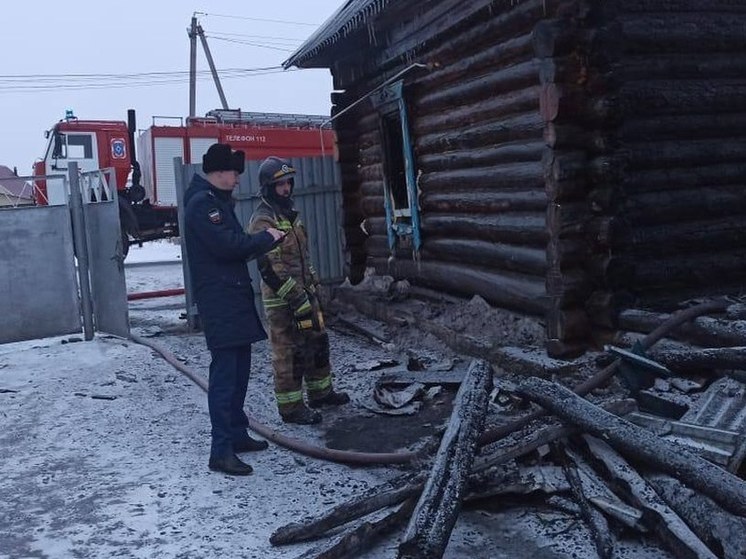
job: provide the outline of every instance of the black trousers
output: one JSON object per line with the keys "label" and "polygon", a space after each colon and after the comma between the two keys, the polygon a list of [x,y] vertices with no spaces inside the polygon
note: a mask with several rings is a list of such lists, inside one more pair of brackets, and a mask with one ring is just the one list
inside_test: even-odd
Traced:
{"label": "black trousers", "polygon": [[251,346],[234,348],[216,349],[211,351],[212,359],[210,366],[208,400],[212,439],[211,450],[211,457],[218,458],[233,454],[233,444],[247,439],[248,419],[244,411],[244,406],[251,365]]}

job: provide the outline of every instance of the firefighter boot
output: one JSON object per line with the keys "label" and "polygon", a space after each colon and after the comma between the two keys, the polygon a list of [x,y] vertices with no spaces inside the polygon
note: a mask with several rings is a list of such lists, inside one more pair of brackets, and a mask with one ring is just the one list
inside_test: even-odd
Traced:
{"label": "firefighter boot", "polygon": [[320,408],[326,406],[338,406],[346,404],[350,402],[350,398],[348,394],[344,392],[336,392],[332,390],[321,398],[309,400],[309,407],[314,408]]}
{"label": "firefighter boot", "polygon": [[297,407],[291,411],[286,412],[281,414],[283,421],[287,423],[291,423],[303,425],[311,425],[320,423],[322,421],[322,417],[320,413],[310,409],[304,405]]}

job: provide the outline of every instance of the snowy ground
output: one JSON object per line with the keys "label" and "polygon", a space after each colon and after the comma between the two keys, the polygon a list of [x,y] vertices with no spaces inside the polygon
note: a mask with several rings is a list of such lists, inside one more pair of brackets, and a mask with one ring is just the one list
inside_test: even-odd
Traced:
{"label": "snowy ground", "polygon": [[[243,455],[256,468],[253,477],[235,478],[208,471],[209,423],[204,392],[150,349],[127,340],[98,336],[91,343],[68,337],[0,345],[0,496],[0,558],[139,557],[191,558],[228,557],[273,558],[296,557],[317,544],[272,548],[268,537],[278,526],[314,514],[401,473],[401,468],[345,466],[305,457],[275,445],[265,452]],[[556,511],[514,507],[496,512],[470,511],[462,514],[446,554],[449,558],[496,559],[595,557],[590,540],[578,519]],[[360,447],[386,449],[387,437],[380,437],[381,419],[362,408],[378,373],[355,371],[355,364],[392,355],[357,338],[332,332],[332,358],[339,388],[352,392],[353,403],[343,411],[326,412],[322,427],[286,427],[279,420],[273,402],[267,343],[255,345],[247,411],[279,431],[321,445],[344,439],[345,426],[377,424],[379,431],[366,433],[363,426],[356,435]],[[206,376],[209,357],[201,335],[185,333],[183,297],[132,302],[129,316],[134,331],[166,347],[197,373]],[[179,246],[155,242],[142,248],[133,247],[126,263],[129,292],[182,287]],[[622,548],[615,557],[663,558],[664,553],[635,546]],[[396,556],[394,538],[363,555],[370,559]],[[175,261],[171,264],[133,266],[129,263]],[[434,431],[438,426],[435,421],[419,426]]]}

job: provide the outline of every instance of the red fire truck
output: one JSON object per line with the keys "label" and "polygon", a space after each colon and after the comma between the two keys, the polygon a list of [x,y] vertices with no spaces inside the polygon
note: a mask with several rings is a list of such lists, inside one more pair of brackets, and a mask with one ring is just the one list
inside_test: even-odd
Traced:
{"label": "red fire truck", "polygon": [[[131,242],[141,242],[179,235],[178,228],[174,158],[181,157],[184,163],[200,163],[209,146],[215,142],[230,143],[233,148],[243,150],[248,160],[259,160],[273,154],[288,158],[333,155],[336,147],[333,130],[321,128],[328,118],[323,116],[245,112],[237,110],[217,110],[208,112],[205,117],[181,119],[154,118],[154,124],[139,135],[137,145],[138,158],[134,151],[136,124],[134,110],[129,110],[127,121],[78,120],[70,112],[47,133],[48,143],[44,158],[34,163],[34,175],[41,176],[67,172],[67,161],[76,161],[82,172],[113,167],[116,179],[125,254]],[[64,203],[67,195],[61,183],[39,180],[35,184],[35,199],[37,204]],[[175,124],[156,124],[157,119]]]}

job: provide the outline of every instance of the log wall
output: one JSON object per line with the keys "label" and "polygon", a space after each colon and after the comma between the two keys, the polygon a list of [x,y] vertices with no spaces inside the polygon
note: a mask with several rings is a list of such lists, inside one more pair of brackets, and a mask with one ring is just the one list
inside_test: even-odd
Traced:
{"label": "log wall", "polygon": [[606,118],[597,134],[600,149],[591,163],[593,185],[588,200],[594,215],[588,234],[595,254],[607,254],[606,266],[594,268],[595,289],[593,320],[613,327],[620,305],[669,307],[687,298],[742,291],[746,274],[746,126],[746,3],[726,0],[699,2],[692,0],[617,0],[600,4],[596,14],[601,24],[592,38],[594,104],[607,107]]}
{"label": "log wall", "polygon": [[[334,115],[413,63],[427,63],[430,69],[409,71],[405,83],[418,180],[423,246],[416,260],[407,246],[392,255],[387,248],[383,185],[383,150],[378,117],[370,102],[361,103],[335,121],[344,188],[344,231],[348,270],[352,282],[361,279],[366,266],[449,292],[480,295],[495,305],[546,318],[548,351],[558,357],[580,352],[597,332],[615,327],[617,313],[627,305],[666,305],[689,297],[740,290],[746,277],[746,15],[746,3],[734,0],[539,0],[512,1],[444,0],[420,3],[392,3],[365,28],[349,37],[332,64]],[[455,13],[470,14],[454,24]]]}
{"label": "log wall", "polygon": [[[540,113],[540,64],[534,54],[533,29],[537,20],[561,3],[553,1],[533,0],[486,11],[461,23],[412,57],[361,77],[362,62],[349,72],[342,69],[335,74],[335,85],[344,91],[345,100],[349,103],[415,61],[430,64],[430,71],[414,70],[406,79],[406,94],[418,176],[423,244],[417,260],[405,245],[391,258],[387,245],[383,194],[383,158],[377,116],[371,104],[365,104],[337,121],[339,150],[345,176],[345,229],[353,279],[362,277],[363,267],[373,265],[378,272],[406,278],[442,290],[470,295],[479,294],[495,305],[544,317],[550,302],[547,294],[548,198],[545,190],[546,146],[543,136],[545,124]],[[386,14],[386,21],[406,21],[394,4]],[[572,227],[570,214],[553,216],[558,227]],[[552,245],[570,256],[576,248],[572,243]],[[402,11],[412,7],[402,2]],[[361,232],[361,221],[368,235]]]}

